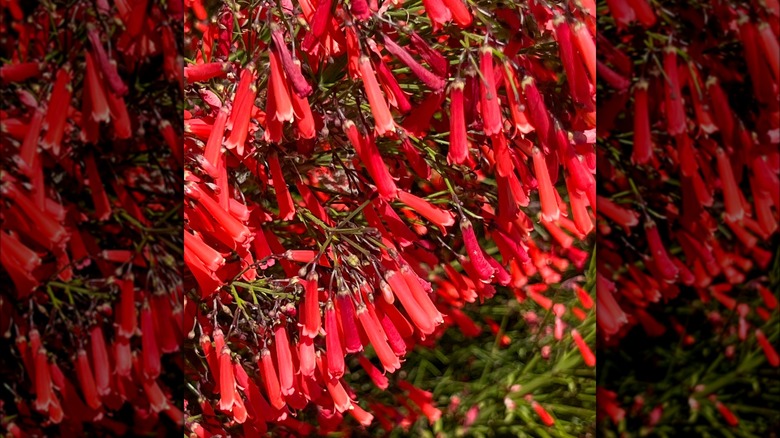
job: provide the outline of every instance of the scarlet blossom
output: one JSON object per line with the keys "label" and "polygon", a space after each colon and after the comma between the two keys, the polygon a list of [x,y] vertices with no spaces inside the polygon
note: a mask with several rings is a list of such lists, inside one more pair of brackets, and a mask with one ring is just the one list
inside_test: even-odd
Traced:
{"label": "scarlet blossom", "polygon": [[326,351],[327,364],[326,368],[328,375],[332,378],[337,378],[342,376],[344,372],[344,352],[339,335],[335,309],[331,299],[326,303],[325,312]]}
{"label": "scarlet blossom", "polygon": [[552,184],[544,154],[538,148],[534,148],[532,154],[534,168],[539,186],[539,195],[542,206],[542,218],[545,222],[556,221],[560,216],[560,210],[557,202],[555,189]]}
{"label": "scarlet blossom", "polygon": [[492,48],[485,46],[480,49],[480,110],[482,117],[483,125],[483,129],[487,135],[493,135],[502,132],[503,126],[503,120],[501,115],[500,102],[495,82],[495,75],[493,65],[493,59]]}
{"label": "scarlet blossom", "polygon": [[469,28],[473,21],[473,18],[471,13],[465,4],[460,0],[443,0],[444,5],[450,10],[453,20],[462,28]]}
{"label": "scarlet blossom", "polygon": [[439,28],[448,22],[452,19],[452,13],[443,0],[423,0],[423,4],[426,12],[435,28]]}
{"label": "scarlet blossom", "polygon": [[719,401],[716,401],[715,404],[716,408],[730,426],[735,427],[738,425],[739,421],[738,417],[725,405]]}
{"label": "scarlet blossom", "polygon": [[368,57],[362,56],[359,61],[359,67],[362,80],[364,85],[364,89],[371,108],[371,111],[374,117],[376,133],[380,136],[384,136],[388,133],[394,132],[395,123],[394,122],[386,101],[378,85],[374,71],[370,61]]}
{"label": "scarlet blossom", "polygon": [[543,423],[548,426],[552,426],[555,422],[554,418],[553,418],[545,408],[536,401],[532,401],[532,406],[534,410],[537,414],[541,418]]}
{"label": "scarlet blossom", "polygon": [[756,338],[764,353],[767,359],[767,362],[774,367],[780,366],[780,358],[776,350],[761,329],[756,329],[755,334]]}

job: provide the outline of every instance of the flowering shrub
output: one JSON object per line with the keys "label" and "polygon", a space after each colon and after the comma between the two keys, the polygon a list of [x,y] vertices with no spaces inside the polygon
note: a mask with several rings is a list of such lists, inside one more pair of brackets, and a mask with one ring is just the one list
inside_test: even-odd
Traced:
{"label": "flowering shrub", "polygon": [[[499,346],[510,342],[503,327],[483,313],[471,313],[469,303],[489,301],[501,290],[523,304],[526,318],[529,303],[548,312],[530,346],[548,343],[547,355],[565,366],[549,375],[568,377],[583,359],[587,367],[594,367],[592,318],[586,319],[592,303],[581,274],[589,254],[580,243],[594,230],[595,180],[595,6],[591,2],[554,4],[534,1],[500,4],[457,0],[316,2],[204,2],[192,0],[186,17],[185,204],[185,309],[195,309],[195,323],[186,327],[194,341],[186,353],[188,430],[197,437],[238,432],[250,437],[271,430],[282,437],[360,427],[410,427],[420,415],[441,431],[442,408],[437,401],[451,394],[408,381],[403,361],[420,363],[411,351],[434,349],[448,327],[456,326],[465,337],[480,336],[482,323],[492,328]],[[525,420],[553,428],[555,419],[534,396],[534,387],[522,389],[507,381],[522,407]],[[583,431],[583,423],[567,422],[577,406],[555,430]],[[531,373],[544,353],[520,355]],[[480,416],[470,408],[466,417],[472,424]]]}
{"label": "flowering shrub", "polygon": [[775,346],[780,335],[777,304],[780,276],[777,248],[780,205],[780,103],[778,99],[778,42],[780,10],[776,1],[733,3],[723,1],[672,3],[612,0],[606,2],[608,13],[599,17],[599,96],[598,156],[599,190],[598,327],[604,351],[599,364],[599,408],[605,430],[640,430],[661,435],[672,432],[699,436],[711,430],[740,430],[761,435],[780,424],[777,412],[777,368],[780,364]]}
{"label": "flowering shrub", "polygon": [[64,436],[144,434],[180,429],[183,423],[181,365],[171,354],[180,350],[183,339],[181,261],[181,117],[182,62],[180,37],[184,4],[171,0],[162,5],[145,2],[25,2],[11,0],[0,3],[2,45],[1,92],[0,188],[2,259],[0,309],[0,374],[3,384],[0,423],[10,436]]}

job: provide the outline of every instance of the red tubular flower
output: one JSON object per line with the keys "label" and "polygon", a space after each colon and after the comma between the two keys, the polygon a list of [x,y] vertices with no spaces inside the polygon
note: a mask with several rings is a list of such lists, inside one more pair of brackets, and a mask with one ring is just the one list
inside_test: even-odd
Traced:
{"label": "red tubular flower", "polygon": [[755,332],[756,338],[764,353],[768,363],[772,366],[776,367],[780,366],[780,357],[775,349],[762,330],[758,329]]}
{"label": "red tubular flower", "polygon": [[374,71],[368,56],[361,56],[359,63],[359,67],[367,99],[368,99],[372,114],[374,118],[375,127],[377,135],[382,136],[395,131],[395,124],[384,97],[378,85]]}
{"label": "red tubular flower", "polygon": [[609,199],[601,196],[597,196],[598,208],[598,212],[613,221],[624,229],[626,233],[630,235],[630,229],[639,223],[639,216],[636,212],[619,206]]}
{"label": "red tubular flower", "polygon": [[314,38],[318,39],[324,35],[327,29],[327,26],[330,22],[332,15],[332,8],[333,0],[320,0],[317,4],[311,24],[311,33]]}
{"label": "red tubular flower", "polygon": [[388,344],[381,326],[377,326],[367,310],[365,305],[360,304],[356,312],[357,317],[377,355],[386,372],[393,372],[400,368],[400,362],[397,357]]}
{"label": "red tubular flower", "polygon": [[413,108],[408,98],[396,80],[393,74],[387,66],[381,59],[377,64],[377,73],[379,77],[379,80],[384,88],[386,93],[388,93],[390,104],[395,106],[400,112],[405,113],[409,112]]}
{"label": "red tubular flower", "polygon": [[160,351],[158,347],[154,328],[151,308],[148,302],[144,302],[141,313],[141,327],[142,344],[143,366],[143,374],[148,379],[155,379],[160,375],[161,369],[161,364]]}
{"label": "red tubular flower", "polygon": [[598,78],[603,80],[606,82],[616,90],[622,94],[630,85],[630,81],[620,73],[617,72],[599,60],[597,60],[596,67]]}
{"label": "red tubular flower", "polygon": [[[257,91],[256,85],[253,82],[250,86],[246,96],[240,101],[238,106],[234,105],[231,111],[231,119],[233,119],[230,136],[225,140],[224,145],[227,149],[236,149],[238,155],[243,155],[244,147],[247,138],[252,111]],[[254,78],[254,72],[250,71],[247,75]],[[292,114],[292,109],[290,107],[290,114]],[[293,120],[291,115],[289,120]],[[233,116],[235,113],[235,119]]]}
{"label": "red tubular flower", "polygon": [[[183,151],[181,147],[181,143],[176,132],[170,122],[166,120],[162,120],[159,124],[159,129],[162,136],[174,157],[180,168],[183,164]],[[119,116],[125,119],[121,122],[115,120],[113,125],[117,134],[117,138],[129,138],[131,134],[130,129],[130,122],[123,101],[119,101],[123,103],[119,106],[120,111],[124,110],[124,113]],[[115,99],[109,97],[109,104],[111,108],[112,118],[116,118],[114,108]],[[119,127],[121,125],[121,133]]]}
{"label": "red tubular flower", "polygon": [[452,18],[458,25],[460,27],[464,29],[470,27],[473,21],[473,18],[468,8],[463,2],[462,0],[442,0],[445,6],[450,10]]}
{"label": "red tubular flower", "polygon": [[735,427],[738,425],[739,421],[735,414],[725,405],[720,402],[721,401],[716,401],[715,405],[719,412],[730,426]]}
{"label": "red tubular flower", "polygon": [[321,323],[321,319],[319,307],[318,290],[318,276],[315,271],[311,271],[308,275],[304,287],[305,292],[303,300],[303,318],[305,322],[302,331],[303,335],[314,339],[320,331]]}
{"label": "red tubular flower", "polygon": [[705,133],[710,134],[718,130],[718,128],[713,122],[709,109],[710,105],[708,104],[703,83],[698,70],[694,62],[689,62],[688,65],[691,76],[690,80],[692,83],[689,87],[691,93],[697,121],[700,129]]}
{"label": "red tubular flower", "polygon": [[118,307],[115,311],[118,329],[117,335],[128,339],[134,335],[137,325],[137,314],[135,304],[135,293],[132,279],[115,280],[120,290],[120,297]]}
{"label": "red tubular flower", "polygon": [[38,108],[33,114],[24,136],[24,139],[19,151],[20,169],[28,177],[32,176],[35,168],[35,162],[37,155],[37,151],[38,143],[44,119],[45,114],[43,110]]}
{"label": "red tubular flower", "polygon": [[769,192],[763,191],[759,188],[758,188],[754,178],[750,178],[751,190],[753,194],[754,200],[755,214],[762,231],[768,235],[774,234],[778,227],[778,223],[773,214],[771,208],[773,201]]}
{"label": "red tubular flower", "polygon": [[406,312],[409,316],[414,324],[423,335],[429,335],[435,330],[434,323],[425,312],[412,294],[407,283],[401,275],[395,271],[388,271],[385,275],[384,279],[390,286]]}
{"label": "red tubular flower", "polygon": [[371,15],[371,11],[367,0],[356,0],[351,2],[350,7],[350,11],[352,15],[359,20],[363,21],[368,19]]}
{"label": "red tubular flower", "polygon": [[742,220],[744,216],[744,211],[741,199],[741,194],[733,173],[729,160],[722,148],[716,150],[716,156],[718,171],[721,177],[721,181],[723,188],[725,205],[726,209],[725,216],[727,220],[733,222]]}
{"label": "red tubular flower", "polygon": [[647,0],[625,0],[628,4],[635,13],[636,17],[643,26],[647,28],[653,27],[657,20],[654,11],[652,7]]}
{"label": "red tubular flower", "polygon": [[450,145],[447,157],[449,164],[463,164],[469,157],[467,133],[464,111],[463,93],[465,82],[460,79],[456,79],[450,87]]}
{"label": "red tubular flower", "polygon": [[578,191],[571,185],[572,178],[567,178],[566,182],[569,195],[569,199],[571,207],[571,211],[576,229],[580,233],[584,236],[589,234],[594,228],[594,224],[588,211],[586,206],[590,204],[585,195]]}
{"label": "red tubular flower", "polygon": [[588,292],[579,285],[574,285],[575,291],[580,302],[585,309],[591,309],[593,306],[593,302],[592,298]]}
{"label": "red tubular flower", "polygon": [[101,396],[105,396],[111,393],[111,386],[110,379],[111,371],[108,354],[104,337],[102,327],[98,326],[94,326],[90,331],[91,349],[94,374],[97,391]]}
{"label": "red tubular flower", "polygon": [[234,375],[234,369],[229,348],[224,345],[218,355],[219,356],[218,363],[218,381],[220,389],[219,392],[221,395],[220,400],[218,405],[219,409],[229,413],[232,410],[235,403],[235,391],[236,383]]}
{"label": "red tubular flower", "polygon": [[430,424],[435,423],[442,415],[442,411],[434,406],[432,393],[418,388],[403,380],[399,380],[398,383],[399,388],[408,392],[409,399],[417,406],[428,419]]}
{"label": "red tubular flower", "polygon": [[[404,356],[407,352],[407,348],[401,331],[405,329],[406,337],[410,337],[413,330],[411,326],[392,304],[383,299],[376,302],[376,311],[379,322],[385,332],[388,342],[394,353],[400,357]],[[392,298],[392,289],[384,282],[382,282]],[[401,325],[400,328],[395,325],[397,324]]]}
{"label": "red tubular flower", "polygon": [[277,409],[281,409],[286,405],[280,387],[279,381],[270,351],[265,347],[260,354],[260,359],[258,365],[262,379],[263,380],[268,398],[272,406]]}
{"label": "red tubular flower", "polygon": [[576,22],[573,27],[573,38],[588,72],[591,83],[596,83],[596,45],[593,37],[590,33],[585,25],[580,22]]}
{"label": "red tubular flower", "polygon": [[556,40],[569,87],[573,99],[579,104],[592,109],[593,103],[591,97],[589,82],[584,74],[584,69],[580,61],[575,55],[575,49],[572,39],[572,34],[571,29],[564,15],[560,14],[556,14],[553,23]]}
{"label": "red tubular flower", "polygon": [[536,86],[535,81],[532,76],[527,76],[522,80],[521,84],[526,97],[527,109],[527,114],[531,123],[535,129],[538,136],[546,151],[548,145],[548,140],[551,124],[547,109],[543,99]]}
{"label": "red tubular flower", "polygon": [[441,27],[452,19],[452,14],[449,8],[445,4],[443,0],[423,0],[423,5],[428,16],[432,23],[435,30],[440,29]]}
{"label": "red tubular flower", "polygon": [[132,354],[130,344],[127,339],[119,338],[114,341],[113,347],[114,349],[114,354],[115,370],[117,375],[125,377],[129,376],[132,368]]}
{"label": "red tubular flower", "polygon": [[204,63],[188,65],[184,68],[184,78],[190,83],[205,82],[212,79],[223,77],[225,76],[230,68],[230,64],[223,62],[211,62],[209,63]]}
{"label": "red tubular flower", "polygon": [[436,207],[427,201],[417,196],[399,189],[398,194],[399,200],[406,205],[416,213],[424,217],[439,227],[443,234],[446,235],[446,227],[452,226],[455,222],[453,212]]}
{"label": "red tubular flower", "polygon": [[706,82],[706,90],[711,99],[714,118],[716,124],[724,138],[728,142],[734,140],[734,118],[728,103],[728,99],[720,86],[716,77],[710,76]]}
{"label": "red tubular flower", "polygon": [[572,329],[571,334],[572,338],[577,346],[581,354],[586,365],[593,368],[596,364],[596,358],[592,351],[588,345],[576,329]]}
{"label": "red tubular flower", "polygon": [[338,322],[340,322],[341,332],[343,335],[344,348],[347,353],[353,353],[362,351],[362,346],[357,325],[357,319],[355,315],[355,309],[353,303],[353,298],[347,289],[343,289],[336,294],[335,302],[337,307]]}
{"label": "red tubular flower", "polygon": [[216,222],[227,232],[229,237],[236,243],[240,245],[248,242],[251,238],[251,233],[247,227],[228,212],[222,209],[219,204],[206,193],[196,184],[186,184],[184,191],[187,196],[196,201],[208,211],[213,217]]}
{"label": "red tubular flower", "polygon": [[316,365],[316,354],[313,341],[310,337],[302,336],[298,342],[298,357],[300,364],[300,371],[303,376],[310,377],[314,376]]}
{"label": "red tubular flower", "polygon": [[351,409],[348,411],[362,426],[367,427],[373,422],[374,416],[363,409],[356,403],[353,403]]}
{"label": "red tubular flower", "polygon": [[669,257],[659,234],[656,224],[650,220],[645,225],[646,238],[651,252],[651,260],[657,268],[663,279],[668,282],[672,281],[677,277],[679,270]]}
{"label": "red tubular flower", "polygon": [[35,409],[41,411],[48,411],[51,404],[56,403],[56,395],[54,394],[46,350],[41,348],[34,353],[35,373],[35,392],[36,396],[35,405]]}
{"label": "red tubular flower", "polygon": [[201,295],[204,299],[216,292],[225,283],[217,277],[215,273],[207,268],[200,259],[195,256],[189,251],[185,251],[184,256],[184,262],[195,278],[201,290]]}
{"label": "red tubular flower", "polygon": [[410,114],[406,117],[402,126],[407,131],[406,134],[410,134],[419,137],[424,137],[431,128],[431,126],[435,121],[432,116],[440,110],[445,97],[443,92],[437,92],[426,95],[420,104],[412,110]]}
{"label": "red tubular flower", "polygon": [[89,182],[90,190],[95,208],[96,217],[100,221],[106,221],[111,215],[111,206],[99,173],[93,154],[89,153],[85,158],[85,165]]}
{"label": "red tubular flower", "polygon": [[325,311],[325,330],[326,334],[325,339],[326,345],[327,367],[327,375],[333,378],[340,378],[344,372],[344,351],[342,347],[341,340],[338,329],[338,324],[333,301],[329,300],[326,304]]}
{"label": "red tubular flower", "polygon": [[758,285],[757,287],[764,303],[766,307],[772,310],[778,307],[778,300],[770,290],[762,285]]}
{"label": "red tubular flower", "polygon": [[503,121],[501,113],[500,100],[497,93],[493,63],[493,58],[492,49],[488,46],[483,46],[480,50],[480,107],[483,123],[483,129],[486,135],[493,135],[501,133],[503,129]]}
{"label": "red tubular flower", "polygon": [[[339,379],[331,378],[325,378],[324,381],[326,388],[333,401],[336,410],[341,413],[345,412],[352,408],[352,403],[347,393],[341,383]],[[325,375],[325,370],[321,358],[318,354],[318,363],[321,375]]]}
{"label": "red tubular flower", "polygon": [[648,83],[644,80],[640,80],[636,85],[634,89],[634,146],[631,158],[632,162],[636,164],[647,164],[652,159],[653,153],[653,144],[651,136],[649,115],[648,112]]}
{"label": "red tubular flower", "polygon": [[41,257],[34,251],[19,241],[15,235],[4,232],[3,231],[0,235],[0,244],[4,250],[8,252],[14,262],[26,271],[31,272],[39,266],[41,265]]}
{"label": "red tubular flower", "polygon": [[269,87],[273,87],[273,96],[275,103],[275,114],[269,114],[269,116],[274,118],[280,122],[292,122],[294,118],[294,112],[290,95],[288,84],[282,67],[278,52],[272,50],[269,56],[270,66]]}
{"label": "red tubular flower", "polygon": [[508,177],[513,174],[514,168],[514,164],[511,153],[508,147],[506,138],[503,133],[498,133],[498,134],[491,136],[491,142],[493,146],[496,172],[499,177]]}
{"label": "red tubular flower", "polygon": [[86,84],[85,91],[89,96],[89,101],[91,105],[91,112],[87,115],[96,122],[110,122],[110,113],[103,84],[95,65],[95,62],[89,52],[85,52],[86,64]]}
{"label": "red tubular flower", "polygon": [[546,426],[551,427],[555,422],[554,418],[546,411],[544,407],[534,400],[532,403],[532,407],[542,421]]}
{"label": "red tubular flower", "polygon": [[141,385],[146,395],[150,407],[153,412],[162,412],[169,408],[168,400],[156,380],[146,379],[141,379]]}
{"label": "red tubular flower", "polygon": [[282,172],[281,166],[278,158],[276,154],[272,154],[267,157],[279,208],[280,210],[280,219],[285,220],[289,220],[293,218],[295,213],[295,207]]}
{"label": "red tubular flower", "polygon": [[[211,129],[204,151],[204,157],[213,168],[216,168],[219,164],[220,157],[222,153],[221,149],[224,137],[224,134],[229,112],[227,107],[223,106],[220,110]],[[219,175],[214,172],[209,172],[205,169],[211,178],[217,178]]]}
{"label": "red tubular flower", "polygon": [[40,75],[44,64],[37,62],[22,62],[20,63],[7,64],[0,67],[0,78],[3,82],[8,83],[22,82],[26,80]]}
{"label": "red tubular flower", "polygon": [[346,120],[343,125],[345,132],[358,153],[362,161],[375,183],[378,191],[383,200],[393,200],[397,195],[398,190],[386,166],[383,161],[375,142],[373,136],[369,135],[364,137],[359,134],[355,125],[351,120]]}
{"label": "red tubular flower", "polygon": [[96,29],[93,24],[87,24],[87,35],[94,51],[94,59],[102,72],[104,77],[111,88],[113,93],[119,96],[123,96],[128,93],[128,88],[118,74],[117,65],[109,59],[108,54],[106,53]]}
{"label": "red tubular flower", "polygon": [[526,107],[525,98],[522,92],[522,88],[516,76],[514,69],[509,63],[505,63],[503,71],[504,75],[504,81],[510,109],[515,129],[522,134],[527,134],[535,129],[529,122],[525,111]]}
{"label": "red tubular flower", "polygon": [[671,135],[683,134],[686,130],[686,118],[678,72],[676,48],[670,46],[665,49],[663,59],[665,79],[664,83],[665,95],[665,109],[667,124],[667,132]]}
{"label": "red tubular flower", "polygon": [[278,58],[295,93],[301,98],[305,98],[311,94],[313,90],[304,77],[301,71],[301,66],[295,62],[285,42],[283,33],[274,22],[271,27],[271,34],[273,42],[272,50],[276,52]]}
{"label": "red tubular flower", "polygon": [[425,61],[433,70],[435,74],[441,77],[447,77],[449,68],[447,59],[438,51],[434,49],[421,37],[413,31],[410,34],[412,46]]}
{"label": "red tubular flower", "polygon": [[619,27],[624,27],[632,23],[636,18],[636,13],[631,7],[628,2],[630,0],[607,0],[607,4],[609,9],[610,15],[614,17]]}
{"label": "red tubular flower", "polygon": [[382,390],[387,389],[388,385],[388,381],[387,377],[364,356],[360,355],[358,358],[360,364],[375,385]]}
{"label": "red tubular flower", "polygon": [[200,235],[196,235],[185,231],[184,236],[184,244],[185,248],[197,256],[209,270],[216,271],[225,264],[225,258],[217,251],[203,241]]}
{"label": "red tubular flower", "polygon": [[288,336],[285,325],[279,324],[274,329],[274,342],[276,350],[276,354],[278,369],[279,380],[281,391],[284,396],[288,396],[292,395],[294,391],[293,368],[292,355]]}
{"label": "red tubular flower", "polygon": [[296,134],[298,138],[307,139],[312,139],[316,137],[316,127],[314,118],[307,98],[303,98],[294,93],[291,96],[295,119],[295,125],[297,129]]}
{"label": "red tubular flower", "polygon": [[759,43],[770,69],[776,83],[780,81],[780,45],[778,42],[777,36],[773,31],[769,24],[765,22],[760,22],[756,28],[759,39]]}
{"label": "red tubular flower", "polygon": [[357,79],[360,77],[359,70],[360,46],[355,28],[354,26],[346,25],[344,29],[346,36],[347,67],[350,79]]}
{"label": "red tubular flower", "polygon": [[255,82],[254,69],[252,63],[250,65],[242,69],[239,75],[239,82],[236,88],[232,103],[232,109],[228,120],[226,126],[227,129],[232,130],[237,119],[242,113],[237,109],[243,106],[249,95],[251,85]]}
{"label": "red tubular flower", "polygon": [[758,186],[762,188],[762,190],[769,193],[772,199],[775,208],[780,209],[780,179],[777,174],[770,170],[769,164],[767,156],[756,156],[749,165],[751,169]]}
{"label": "red tubular flower", "polygon": [[439,91],[443,89],[446,83],[441,77],[436,76],[416,61],[411,55],[411,54],[386,35],[383,35],[383,41],[385,45],[385,49],[404,63],[423,83],[434,91]]}
{"label": "red tubular flower", "polygon": [[620,327],[628,322],[627,316],[617,302],[614,296],[615,284],[597,272],[597,323],[599,327],[604,333],[607,338],[618,333]]}
{"label": "red tubular flower", "polygon": [[405,265],[401,268],[400,272],[406,283],[413,297],[418,304],[427,315],[427,318],[432,321],[436,325],[443,323],[442,315],[433,303],[428,293],[425,289],[422,283],[423,280],[419,278],[415,272]]}
{"label": "red tubular flower", "polygon": [[534,147],[532,151],[532,156],[534,169],[539,186],[539,196],[542,209],[541,217],[544,222],[555,222],[560,216],[560,211],[557,200],[556,191],[551,181],[546,161],[544,156],[538,147]]}
{"label": "red tubular flower", "polygon": [[465,216],[460,222],[460,227],[467,253],[472,265],[480,275],[479,279],[484,282],[488,282],[493,276],[495,271],[485,258],[474,231],[472,224]]}
{"label": "red tubular flower", "polygon": [[70,70],[66,68],[60,68],[57,73],[55,82],[52,93],[47,106],[47,110],[43,125],[47,130],[46,134],[41,142],[41,146],[45,149],[51,150],[55,155],[59,155],[60,146],[63,136],[66,124],[68,113],[67,109],[70,108],[70,101],[72,92],[72,88],[70,84],[71,74]]}

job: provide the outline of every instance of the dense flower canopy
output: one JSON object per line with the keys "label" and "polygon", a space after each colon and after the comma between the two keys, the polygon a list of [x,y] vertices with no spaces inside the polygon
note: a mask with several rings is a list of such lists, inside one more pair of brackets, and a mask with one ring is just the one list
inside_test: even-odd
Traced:
{"label": "dense flower canopy", "polygon": [[598,201],[598,325],[604,360],[599,365],[600,394],[609,401],[601,414],[612,422],[605,430],[637,430],[641,425],[647,432],[700,434],[709,425],[736,426],[741,416],[745,429],[761,435],[779,421],[770,407],[777,409],[777,368],[780,364],[775,346],[780,335],[776,294],[780,287],[778,215],[780,211],[780,102],[778,98],[778,40],[780,12],[777,2],[686,2],[660,8],[643,1],[606,1],[609,13],[599,16]]}
{"label": "dense flower canopy", "polygon": [[[432,394],[399,376],[416,348],[434,348],[449,326],[457,326],[468,336],[479,336],[481,329],[465,309],[502,295],[551,313],[556,340],[573,339],[564,346],[592,368],[596,362],[587,341],[570,324],[581,324],[592,302],[584,291],[585,308],[574,294],[585,283],[582,274],[589,252],[578,243],[594,230],[595,178],[594,8],[526,2],[483,6],[458,0],[415,2],[282,2],[276,5],[255,2],[192,4],[187,23],[185,260],[188,268],[187,300],[199,309],[193,335],[201,342],[188,353],[188,380],[194,381],[187,408],[190,430],[201,436],[235,429],[251,435],[271,428],[278,433],[324,432],[356,426],[392,428],[412,422],[419,411],[433,424],[443,415]],[[348,376],[366,375],[381,391],[391,386],[409,398],[389,399]],[[541,404],[528,400],[543,423],[553,423]]]}

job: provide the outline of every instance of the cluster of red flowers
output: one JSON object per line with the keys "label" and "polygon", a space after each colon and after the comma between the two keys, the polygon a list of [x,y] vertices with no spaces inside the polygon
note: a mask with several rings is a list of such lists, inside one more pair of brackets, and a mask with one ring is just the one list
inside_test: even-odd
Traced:
{"label": "cluster of red flowers", "polygon": [[167,1],[167,8],[147,2],[41,2],[0,1],[1,58],[8,61],[0,68],[1,94],[0,197],[2,285],[0,331],[4,334],[2,361],[3,401],[0,410],[1,425],[14,436],[146,433],[183,422],[183,412],[174,402],[182,397],[172,394],[182,384],[165,355],[181,349],[183,319],[180,252],[181,194],[181,118],[177,104],[183,84],[180,34],[183,15],[183,2]]}
{"label": "cluster of red flowers", "polygon": [[[670,308],[704,309],[719,339],[713,341],[726,357],[733,359],[735,344],[749,342],[764,354],[768,365],[780,367],[780,358],[764,334],[777,339],[777,300],[766,274],[773,256],[771,244],[777,245],[780,208],[780,104],[778,100],[780,9],[777,1],[755,1],[737,5],[724,1],[682,3],[669,8],[654,7],[645,0],[606,0],[609,12],[600,23],[598,72],[600,81],[598,172],[599,176],[598,329],[605,346],[616,346],[638,324],[649,337],[659,337],[672,327],[685,347],[697,342]],[[626,411],[612,404],[608,414],[618,424]],[[661,414],[653,409],[648,415],[648,424],[655,424]],[[604,401],[617,396],[603,388]],[[737,420],[724,414],[727,424],[735,425]],[[715,402],[718,411],[729,410],[721,402]]]}
{"label": "cluster of red flowers", "polygon": [[[491,298],[503,286],[551,311],[555,302],[544,293],[572,265],[581,271],[589,254],[574,244],[591,233],[595,224],[595,5],[591,2],[558,4],[530,1],[486,10],[461,0],[424,0],[419,16],[400,2],[283,1],[276,5],[243,2],[207,5],[192,0],[184,28],[188,54],[185,121],[185,285],[187,305],[197,307],[195,325],[184,328],[201,341],[187,352],[187,381],[191,383],[185,406],[189,432],[206,437],[236,428],[253,437],[273,426],[278,433],[307,434],[315,417],[319,434],[339,429],[346,414],[367,427],[375,419],[387,431],[422,412],[433,423],[441,414],[428,392],[385,374],[400,369],[404,357],[415,345],[431,345],[447,325],[478,335],[480,329],[459,309],[467,303]],[[378,388],[396,387],[398,407],[358,395],[345,378],[361,368]],[[564,337],[563,315],[569,312],[582,321],[593,304],[588,294],[577,288],[583,307],[555,306],[556,324]],[[576,329],[570,335],[589,367],[595,364],[593,353]]]}

